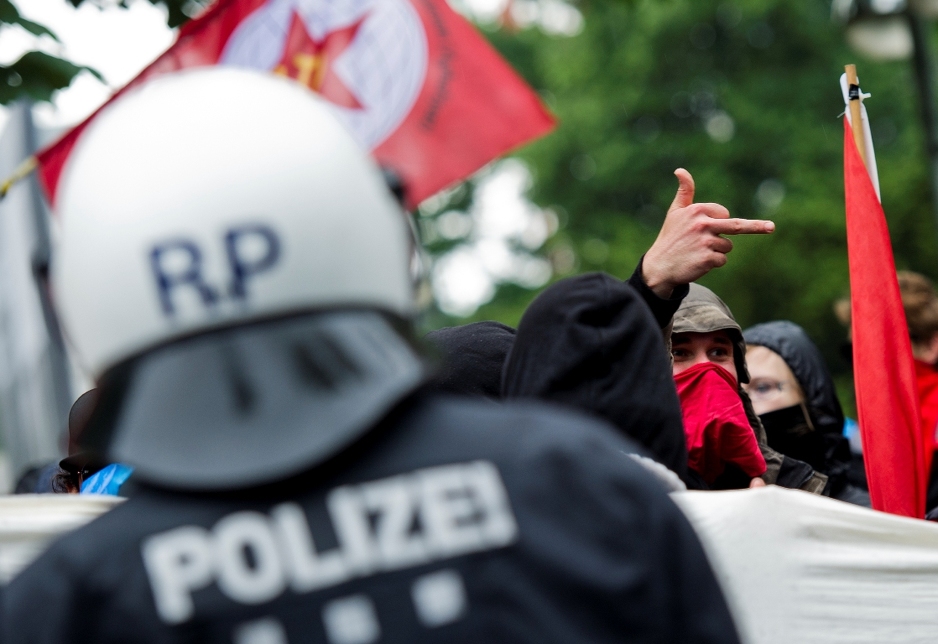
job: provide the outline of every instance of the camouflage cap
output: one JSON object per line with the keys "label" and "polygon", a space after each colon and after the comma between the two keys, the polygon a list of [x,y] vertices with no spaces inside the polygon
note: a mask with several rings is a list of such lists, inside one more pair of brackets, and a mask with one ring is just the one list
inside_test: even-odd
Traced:
{"label": "camouflage cap", "polygon": [[734,344],[734,360],[740,384],[749,382],[749,376],[745,361],[746,347],[741,328],[733,316],[729,308],[719,297],[706,287],[692,283],[687,296],[683,300],[673,319],[672,334],[691,333],[707,333],[724,330],[728,332]]}

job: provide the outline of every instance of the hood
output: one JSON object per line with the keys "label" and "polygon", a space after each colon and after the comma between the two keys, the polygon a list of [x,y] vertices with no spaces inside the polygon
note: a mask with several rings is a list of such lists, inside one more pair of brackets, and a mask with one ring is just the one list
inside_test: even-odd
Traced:
{"label": "hood", "polygon": [[424,340],[438,350],[442,358],[440,369],[428,385],[429,389],[442,393],[446,393],[494,398],[500,398],[502,371],[505,361],[514,341],[516,331],[511,327],[494,321],[486,321],[441,329],[428,333]]}
{"label": "hood", "polygon": [[535,398],[569,405],[603,418],[645,447],[654,458],[683,477],[686,473],[687,456],[680,407],[660,330],[648,308],[631,286],[606,274],[593,273],[562,280],[547,289],[532,302],[522,318],[503,373],[502,392],[505,398]]}
{"label": "hood", "polygon": [[831,375],[817,347],[800,326],[789,321],[773,321],[749,327],[744,333],[745,341],[750,344],[763,346],[780,355],[790,368],[804,393],[806,405],[813,424],[820,431],[840,434],[843,428],[844,418]]}
{"label": "hood", "polygon": [[79,447],[82,433],[92,415],[99,396],[97,388],[93,388],[77,398],[70,409],[68,417],[68,456],[59,462],[59,466],[66,471],[76,473],[88,468],[92,471],[99,469],[104,464],[91,453],[83,451]]}
{"label": "hood", "polygon": [[745,343],[740,326],[735,320],[728,306],[708,288],[692,283],[686,296],[674,316],[672,334],[687,333],[707,333],[723,330],[728,332],[734,344],[734,361],[740,383],[749,383],[749,376],[745,362]]}

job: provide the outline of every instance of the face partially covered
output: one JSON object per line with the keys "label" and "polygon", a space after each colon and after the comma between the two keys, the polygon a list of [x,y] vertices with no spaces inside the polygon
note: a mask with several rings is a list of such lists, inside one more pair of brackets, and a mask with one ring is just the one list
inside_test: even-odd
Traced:
{"label": "face partially covered", "polygon": [[802,391],[793,373],[781,356],[765,347],[751,344],[746,351],[746,361],[750,376],[750,383],[744,386],[751,399],[756,414],[761,415],[800,404],[804,399]]}
{"label": "face partially covered", "polygon": [[695,365],[706,362],[711,362],[719,365],[729,371],[738,383],[738,376],[733,356],[734,346],[728,331],[723,330],[704,333],[680,333],[672,335],[673,376]]}

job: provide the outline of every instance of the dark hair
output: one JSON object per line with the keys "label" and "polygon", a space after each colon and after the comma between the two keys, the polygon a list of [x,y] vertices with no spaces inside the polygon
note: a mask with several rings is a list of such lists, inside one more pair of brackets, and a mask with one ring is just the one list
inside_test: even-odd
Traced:
{"label": "dark hair", "polygon": [[908,271],[898,271],[897,276],[911,340],[914,344],[927,344],[938,332],[938,296],[931,281],[926,277],[920,274]]}
{"label": "dark hair", "polygon": [[52,478],[52,488],[54,493],[65,494],[77,494],[80,490],[80,485],[77,472],[71,472],[60,468]]}

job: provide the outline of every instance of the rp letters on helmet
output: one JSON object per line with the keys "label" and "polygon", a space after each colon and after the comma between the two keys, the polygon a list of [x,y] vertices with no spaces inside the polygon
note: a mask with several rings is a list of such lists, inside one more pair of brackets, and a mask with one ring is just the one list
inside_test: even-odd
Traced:
{"label": "rp letters on helmet", "polygon": [[[275,267],[281,256],[281,239],[270,226],[262,224],[248,224],[230,228],[223,233],[217,243],[218,248],[206,249],[194,238],[181,237],[154,244],[149,252],[149,260],[162,310],[166,316],[174,316],[177,311],[177,291],[185,290],[206,308],[210,309],[226,298],[233,300],[246,300],[249,294],[248,285],[251,279]],[[226,261],[227,277],[223,284],[214,283],[204,270],[207,256],[211,252],[222,253]]]}

